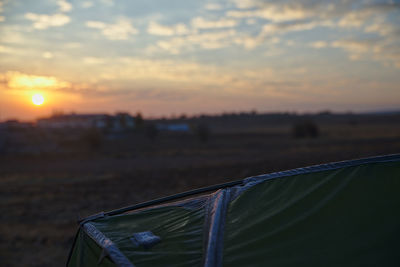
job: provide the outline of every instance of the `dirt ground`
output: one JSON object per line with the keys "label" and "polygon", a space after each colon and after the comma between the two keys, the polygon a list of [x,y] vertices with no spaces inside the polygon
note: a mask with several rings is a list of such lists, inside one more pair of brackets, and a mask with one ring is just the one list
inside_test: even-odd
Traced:
{"label": "dirt ground", "polygon": [[76,220],[100,211],[105,211],[200,187],[244,178],[250,176],[316,164],[400,152],[400,128],[399,117],[390,119],[374,118],[370,120],[366,119],[356,123],[345,121],[334,121],[318,124],[320,131],[318,138],[294,138],[291,133],[291,124],[261,125],[255,121],[252,126],[231,128],[210,126],[211,132],[207,142],[200,142],[194,135],[176,134],[160,134],[154,141],[142,136],[133,136],[129,139],[105,142],[100,151],[70,154],[12,155],[0,155],[0,266],[64,266],[77,228]]}

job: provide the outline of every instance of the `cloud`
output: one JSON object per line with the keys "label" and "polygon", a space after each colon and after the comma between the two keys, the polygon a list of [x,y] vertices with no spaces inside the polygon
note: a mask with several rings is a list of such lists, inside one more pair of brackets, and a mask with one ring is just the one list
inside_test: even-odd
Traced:
{"label": "cloud", "polygon": [[234,38],[236,34],[235,30],[231,29],[231,30],[212,32],[198,33],[192,34],[185,36],[179,37],[175,37],[168,40],[158,41],[156,45],[160,49],[168,52],[172,54],[178,54],[184,51],[189,51],[198,48],[209,50],[219,49],[228,46],[232,43]]}
{"label": "cloud", "polygon": [[66,44],[65,42],[63,46],[66,48],[70,49],[74,49],[82,47],[82,44],[78,42],[67,42]]}
{"label": "cloud", "polygon": [[193,28],[198,29],[205,29],[224,28],[234,27],[239,23],[235,20],[226,18],[222,18],[218,20],[207,20],[202,17],[197,17],[192,19],[191,23]]}
{"label": "cloud", "polygon": [[400,27],[399,25],[395,25],[391,23],[386,22],[384,18],[382,17],[376,17],[373,22],[364,28],[365,33],[376,33],[381,36],[384,37],[394,38],[398,39],[400,36]]}
{"label": "cloud", "polygon": [[99,29],[103,35],[107,38],[111,40],[125,40],[129,38],[130,36],[138,33],[138,30],[132,26],[131,21],[127,18],[120,18],[113,24],[109,24],[99,21],[88,21],[86,22],[86,26],[90,28]]}
{"label": "cloud", "polygon": [[258,46],[264,42],[264,39],[259,36],[255,37],[250,36],[246,35],[242,35],[240,36],[236,36],[238,37],[234,38],[234,43],[243,46],[245,49],[250,50],[251,50]]}
{"label": "cloud", "polygon": [[47,52],[42,53],[42,57],[46,59],[50,59],[54,57],[54,56],[51,52],[45,51]]}
{"label": "cloud", "polygon": [[0,2],[0,23],[1,22],[5,21],[5,17],[1,15],[2,11],[3,13],[3,8],[4,2]]}
{"label": "cloud", "polygon": [[[131,80],[134,82],[136,88],[143,88],[148,86],[162,88],[182,88],[179,90],[189,90],[209,88],[213,88],[228,91],[242,92],[244,88],[249,89],[263,84],[268,81],[268,82],[277,84],[282,82],[274,70],[265,68],[258,68],[255,70],[236,70],[228,69],[210,64],[202,64],[185,60],[154,60],[130,57],[106,58],[103,65],[94,66],[98,84],[110,84],[123,80],[127,85],[132,86]],[[229,83],[229,88],[225,87]]]}
{"label": "cloud", "polygon": [[370,58],[374,60],[379,61],[383,63],[392,63],[395,67],[400,68],[400,47],[396,43],[396,41],[390,41],[378,39],[360,40],[353,39],[351,40],[339,40],[331,43],[331,47],[340,48],[348,52],[350,60],[358,60],[362,58]]}
{"label": "cloud", "polygon": [[106,28],[106,24],[104,22],[96,21],[87,21],[86,24],[87,27],[92,28],[98,29],[102,29]]}
{"label": "cloud", "polygon": [[65,0],[61,0],[56,3],[60,6],[59,7],[60,12],[67,12],[71,11],[73,7],[71,6],[73,5]]}
{"label": "cloud", "polygon": [[2,25],[1,30],[1,34],[0,43],[5,44],[5,43],[14,45],[15,48],[17,44],[19,48],[20,47],[24,47],[22,46],[27,43],[26,37],[26,33],[24,33],[23,29],[21,26],[15,25]]}
{"label": "cloud", "polygon": [[269,20],[275,22],[279,22],[295,20],[303,19],[310,16],[309,11],[308,11],[300,6],[293,5],[270,4],[270,5],[261,7],[251,10],[231,10],[226,13],[227,17],[240,18],[260,18]]}
{"label": "cloud", "polygon": [[41,30],[46,29],[50,27],[59,27],[69,23],[71,21],[70,17],[64,14],[65,13],[70,11],[73,9],[72,4],[65,0],[57,0],[57,4],[59,7],[59,13],[51,14],[52,15],[46,14],[41,14],[33,13],[29,12],[24,15],[25,19],[27,19],[33,21],[33,28]]}
{"label": "cloud", "polygon": [[266,19],[276,22],[295,20],[303,19],[309,16],[308,12],[300,7],[298,6],[286,5],[284,5],[279,7],[277,6],[272,6],[264,7],[264,8],[260,10],[260,17]]}
{"label": "cloud", "polygon": [[258,1],[254,0],[231,0],[236,6],[237,8],[242,9],[247,9],[256,7],[259,4]]}
{"label": "cloud", "polygon": [[[391,1],[386,3],[376,3],[360,4],[356,9],[341,13],[342,17],[338,21],[337,26],[353,30],[358,28],[362,28],[352,39],[338,40],[331,43],[331,47],[340,48],[348,53],[350,60],[369,59],[381,62],[386,65],[391,64],[399,69],[400,65],[400,27],[390,14],[399,16],[400,5]],[[378,34],[376,37],[370,36],[366,37],[363,33],[372,34]]]}
{"label": "cloud", "polygon": [[0,45],[0,53],[7,54],[16,54],[20,51],[16,49],[17,48],[11,47]]}
{"label": "cloud", "polygon": [[367,23],[371,19],[382,14],[386,15],[392,12],[398,12],[400,9],[400,4],[388,1],[383,3],[373,3],[373,1],[329,1],[328,3],[321,1],[304,0],[300,1],[278,1],[256,0],[240,1],[242,0],[232,0],[238,9],[234,10],[228,10],[225,16],[238,19],[251,19],[258,18],[268,20],[272,23],[294,22],[295,21],[307,20],[315,24],[320,24],[321,21],[331,21],[332,26],[351,29],[360,27]]}
{"label": "cloud", "polygon": [[64,14],[59,13],[51,15],[39,14],[31,13],[27,13],[23,16],[27,19],[33,21],[33,28],[41,30],[46,29],[50,27],[59,27],[69,23],[70,21],[70,17]]}
{"label": "cloud", "polygon": [[346,14],[341,18],[340,19],[338,23],[338,26],[348,28],[352,28],[352,27],[356,28],[361,26],[365,24],[370,18],[382,11],[380,8],[377,11],[376,8],[366,7],[364,7],[358,10],[351,11]]}
{"label": "cloud", "polygon": [[374,48],[375,58],[377,60],[385,62],[389,62],[393,64],[396,68],[400,69],[400,46],[396,44],[388,44],[390,45],[377,46]]}
{"label": "cloud", "polygon": [[8,89],[21,90],[36,90],[39,88],[42,90],[52,90],[66,88],[71,86],[69,82],[62,81],[52,76],[46,76],[32,75],[23,73],[16,71],[8,71],[5,73],[0,73],[0,81],[6,84]]}
{"label": "cloud", "polygon": [[1,22],[5,21],[5,17],[1,15],[2,11],[3,13],[3,8],[4,2],[0,2],[0,23]]}
{"label": "cloud", "polygon": [[168,26],[162,25],[156,22],[152,21],[153,22],[150,22],[147,30],[149,34],[156,35],[165,36],[182,35],[186,34],[190,31],[189,30],[185,24],[181,23],[172,26]]}
{"label": "cloud", "polygon": [[205,5],[205,9],[208,10],[220,10],[222,9],[222,5],[215,3],[209,3]]}
{"label": "cloud", "polygon": [[54,76],[38,75],[29,74],[16,71],[8,71],[0,74],[0,89],[10,90],[16,92],[30,92],[39,90],[42,91],[75,94],[101,94],[109,89],[104,87],[104,86],[91,83],[73,83],[62,80]]}
{"label": "cloud", "polygon": [[310,46],[317,49],[325,48],[326,47],[330,45],[327,42],[323,41],[317,41],[315,42],[310,43]]}
{"label": "cloud", "polygon": [[83,59],[83,63],[86,64],[91,65],[95,65],[104,63],[104,59],[96,57],[84,57]]}
{"label": "cloud", "polygon": [[295,46],[296,44],[296,42],[292,40],[288,40],[286,43],[287,46]]}
{"label": "cloud", "polygon": [[92,1],[84,1],[84,3],[83,1],[81,5],[82,7],[83,8],[89,8],[93,6],[94,5]]}
{"label": "cloud", "polygon": [[370,49],[373,42],[369,41],[349,40],[340,40],[332,43],[332,47],[342,48],[349,52],[357,54],[364,53],[368,52]]}
{"label": "cloud", "polygon": [[264,25],[262,29],[261,35],[264,36],[269,36],[277,34],[283,34],[289,32],[310,30],[316,27],[332,27],[334,24],[330,21],[319,21],[299,20],[301,21],[296,21],[277,23],[272,23]]}
{"label": "cloud", "polygon": [[99,0],[104,4],[109,6],[113,6],[114,4],[114,0]]}
{"label": "cloud", "polygon": [[260,17],[260,12],[256,10],[250,10],[246,11],[238,10],[230,10],[226,12],[227,17],[240,18],[251,18]]}

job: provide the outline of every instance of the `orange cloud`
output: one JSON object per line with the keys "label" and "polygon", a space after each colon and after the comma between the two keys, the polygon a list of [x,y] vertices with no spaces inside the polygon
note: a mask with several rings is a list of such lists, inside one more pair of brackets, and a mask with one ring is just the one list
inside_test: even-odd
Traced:
{"label": "orange cloud", "polygon": [[0,74],[0,79],[6,84],[9,89],[26,90],[34,90],[38,89],[45,90],[59,89],[63,88],[70,87],[70,83],[60,80],[55,77],[51,76],[45,76],[31,75],[18,72],[14,71],[9,71],[3,74]]}

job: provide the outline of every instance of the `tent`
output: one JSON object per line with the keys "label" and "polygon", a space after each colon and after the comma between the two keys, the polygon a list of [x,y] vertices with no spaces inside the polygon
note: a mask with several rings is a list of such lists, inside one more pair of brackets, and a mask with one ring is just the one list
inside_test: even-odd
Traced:
{"label": "tent", "polygon": [[67,266],[275,266],[400,266],[400,154],[319,165],[252,177],[239,181],[203,188],[124,208],[94,215],[82,220],[69,256]]}

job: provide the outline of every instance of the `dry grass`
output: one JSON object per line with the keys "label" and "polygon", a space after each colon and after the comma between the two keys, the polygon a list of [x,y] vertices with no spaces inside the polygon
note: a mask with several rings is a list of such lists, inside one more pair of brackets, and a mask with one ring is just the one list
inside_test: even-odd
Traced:
{"label": "dry grass", "polygon": [[76,228],[76,219],[104,210],[108,210],[203,186],[244,178],[248,176],[321,163],[384,154],[400,152],[400,126],[397,120],[383,123],[378,120],[360,122],[355,125],[343,122],[320,123],[321,137],[314,139],[293,139],[290,133],[291,124],[283,124],[278,126],[255,123],[253,128],[226,131],[216,129],[207,143],[202,143],[192,136],[161,135],[153,142],[143,137],[133,136],[131,140],[115,141],[105,144],[101,152],[97,154],[81,153],[71,155],[3,156],[0,160],[0,259],[2,266],[64,266]]}

